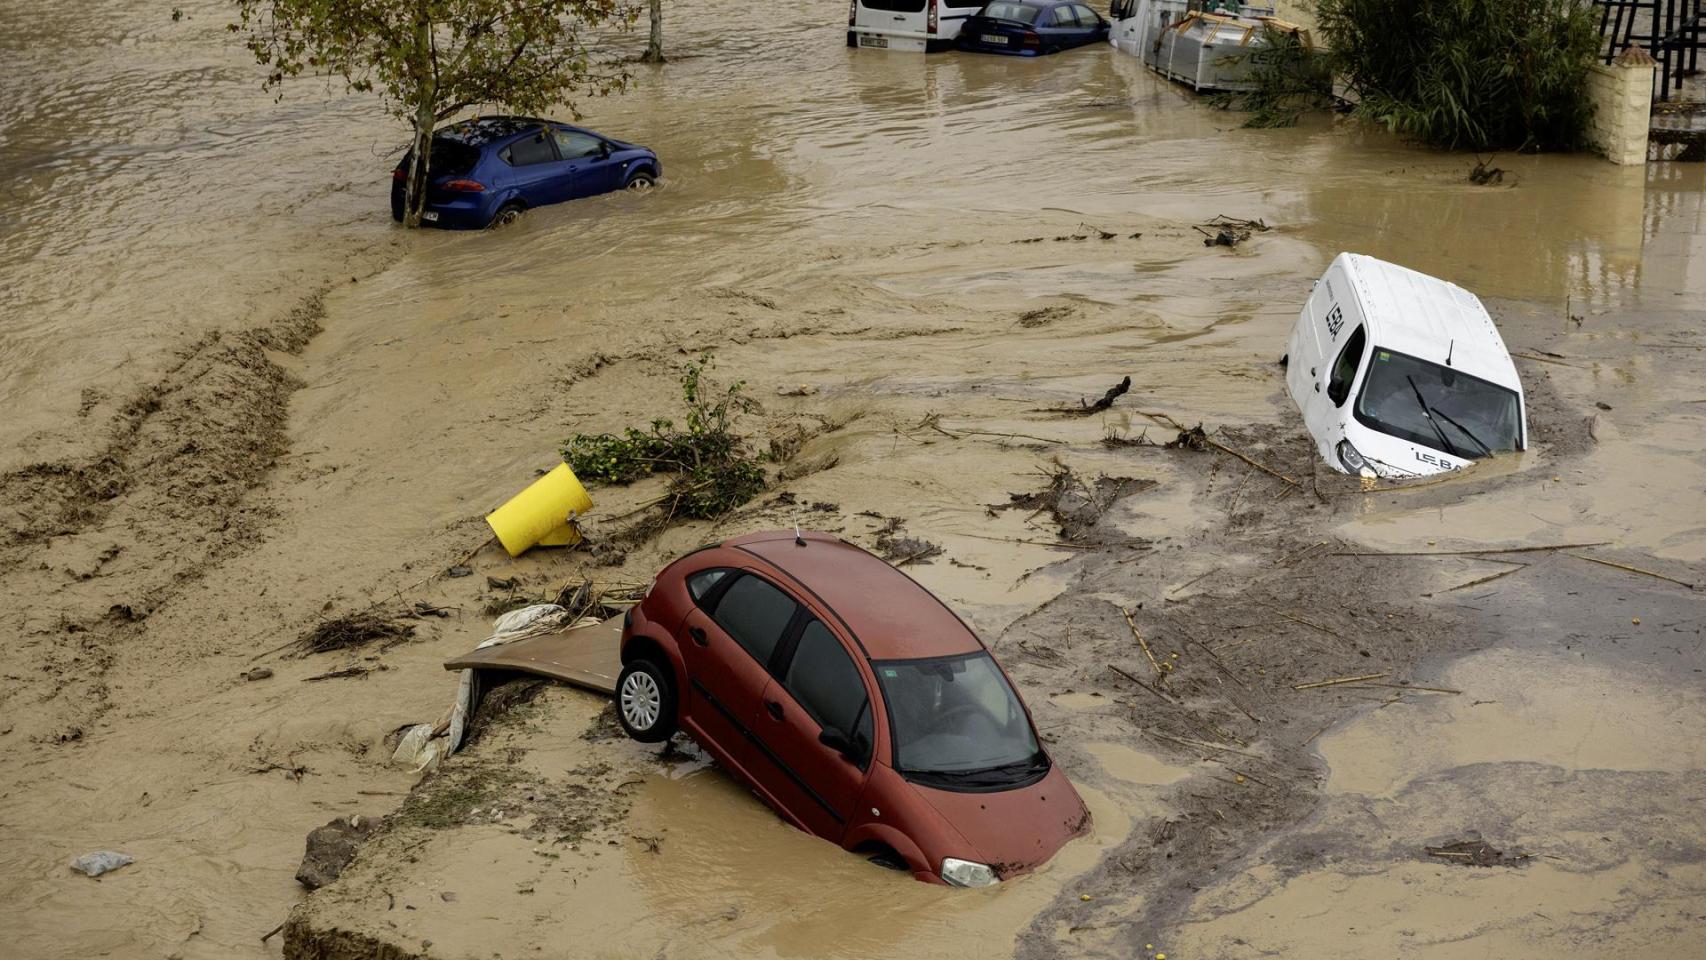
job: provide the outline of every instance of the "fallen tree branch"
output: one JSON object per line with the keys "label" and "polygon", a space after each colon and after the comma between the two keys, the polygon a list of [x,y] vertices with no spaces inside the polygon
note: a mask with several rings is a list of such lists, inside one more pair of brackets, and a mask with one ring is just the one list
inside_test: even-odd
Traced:
{"label": "fallen tree branch", "polygon": [[1153,653],[1146,641],[1141,634],[1130,611],[1125,608],[1121,607],[1122,614],[1132,634],[1142,649],[1152,666],[1157,676],[1157,683],[1164,683],[1166,672]]}
{"label": "fallen tree branch", "polygon": [[1293,685],[1294,690],[1306,690],[1381,679],[1389,676],[1389,672],[1381,672],[1372,674],[1333,678],[1325,680]]}
{"label": "fallen tree branch", "polygon": [[1612,561],[1595,558],[1577,554],[1568,554],[1575,558],[1625,571],[1650,577],[1682,586],[1689,589],[1695,589],[1695,584],[1683,581],[1645,569]]}

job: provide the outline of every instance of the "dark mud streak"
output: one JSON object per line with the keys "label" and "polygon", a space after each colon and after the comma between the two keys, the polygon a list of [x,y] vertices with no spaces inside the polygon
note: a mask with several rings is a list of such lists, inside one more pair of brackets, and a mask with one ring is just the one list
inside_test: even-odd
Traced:
{"label": "dark mud streak", "polygon": [[[1307,436],[1273,426],[1218,432],[1217,438],[1299,479],[1321,496],[1289,490],[1285,484],[1212,451],[1136,448],[1132,456],[1166,457],[1195,476],[1198,497],[1237,511],[1184,542],[1158,542],[1154,561],[1120,565],[1108,549],[1074,560],[1075,577],[1063,594],[1011,625],[996,646],[1023,687],[1100,693],[1130,705],[1128,746],[1185,764],[1214,756],[1222,771],[1194,776],[1164,795],[1168,817],[1134,825],[1131,837],[1068,889],[1021,937],[1016,955],[1027,958],[1084,955],[1088,946],[1055,935],[1059,928],[1117,925],[1125,929],[1119,954],[1126,957],[1182,920],[1193,897],[1276,832],[1303,823],[1320,808],[1325,769],[1311,747],[1319,732],[1399,690],[1343,687],[1297,691],[1291,685],[1337,676],[1387,671],[1396,683],[1426,657],[1466,652],[1491,643],[1417,597],[1415,565],[1392,559],[1376,566],[1307,549],[1328,537],[1321,532],[1347,518],[1362,494],[1356,482],[1320,466]],[[1218,555],[1255,554],[1251,576],[1207,576],[1187,600],[1133,609],[1134,622],[1159,658],[1173,666],[1162,682],[1131,634],[1120,607],[1095,595],[1157,596],[1169,582],[1168,554],[1188,550]],[[1072,777],[1093,783],[1102,776],[1094,760],[1067,743],[1053,749]],[[1142,896],[1144,910],[1116,921],[1099,918],[1095,904],[1119,905]],[[1169,694],[1167,703],[1108,668],[1112,665]],[[1072,639],[1068,656],[1048,656],[1063,633]],[[1119,534],[1103,517],[1099,533],[1111,539]]]}
{"label": "dark mud streak", "polygon": [[[240,331],[208,334],[188,346],[160,379],[144,387],[112,417],[103,449],[86,462],[35,464],[0,477],[0,580],[14,596],[36,595],[40,600],[19,612],[35,625],[33,642],[2,655],[8,669],[53,674],[55,707],[30,711],[36,739],[78,740],[109,707],[103,675],[112,662],[112,650],[145,634],[147,618],[218,562],[258,540],[271,511],[246,499],[287,450],[288,404],[299,383],[271,354],[298,354],[321,329],[324,291],[319,291],[272,324]],[[54,544],[102,537],[124,544],[121,561],[131,572],[115,582],[109,607],[70,595],[79,577],[58,577],[45,560]],[[0,696],[2,707],[25,688],[12,687]]]}

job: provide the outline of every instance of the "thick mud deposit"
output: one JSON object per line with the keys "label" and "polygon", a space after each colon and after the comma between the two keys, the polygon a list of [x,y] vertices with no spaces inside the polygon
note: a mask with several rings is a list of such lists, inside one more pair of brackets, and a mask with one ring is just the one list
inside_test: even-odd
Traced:
{"label": "thick mud deposit", "polygon": [[[0,450],[0,623],[0,939],[21,957],[702,956],[1535,956],[1635,943],[1653,957],[1689,957],[1706,916],[1698,799],[1704,784],[1700,591],[1582,557],[1706,583],[1705,181],[1699,167],[1615,168],[1588,157],[1498,158],[1514,175],[1491,189],[1466,182],[1471,157],[1426,153],[1344,124],[1249,132],[1104,49],[1044,59],[882,56],[842,46],[842,9],[670,7],[676,59],[620,97],[585,105],[587,124],[659,149],[663,188],[533,212],[512,230],[405,236],[387,221],[388,150],[404,138],[366,104],[302,82],[276,107],[224,37],[219,3],[185,3],[186,20],[124,4],[25,3],[0,9],[0,169],[16,200],[0,229]],[[594,697],[556,688],[516,708],[426,782],[388,763],[387,734],[442,713],[455,685],[439,664],[487,636],[491,605],[552,595],[574,578],[628,586],[707,538],[797,522],[869,545],[913,537],[942,553],[896,556],[993,643],[1095,815],[1095,829],[1036,875],[985,892],[929,889],[786,828],[716,768],[613,738]],[[1314,463],[1274,364],[1308,283],[1339,249],[1355,249],[1454,279],[1488,298],[1529,388],[1533,449],[1437,483],[1369,490]],[[679,524],[616,552],[474,553],[469,578],[443,575],[488,536],[480,517],[552,462],[563,437],[677,415],[676,364],[706,348],[764,404],[749,428],[791,455],[777,488],[718,523]],[[394,817],[337,882],[309,897],[293,880],[308,830],[349,814]],[[327,617],[422,604],[409,636],[304,658],[284,647]],[[1221,213],[1276,225],[1235,249],[1206,249],[1192,226]],[[659,491],[643,485],[596,491],[595,541]],[[1142,410],[1194,425],[1290,481],[1213,449],[1166,449],[1175,434]],[[1474,835],[1522,858],[1476,868],[1425,852]],[[129,852],[138,862],[92,882],[65,865],[97,848]],[[1133,388],[1100,414],[1063,414],[1130,375]],[[1604,545],[1528,553],[1471,552],[1554,544]]]}

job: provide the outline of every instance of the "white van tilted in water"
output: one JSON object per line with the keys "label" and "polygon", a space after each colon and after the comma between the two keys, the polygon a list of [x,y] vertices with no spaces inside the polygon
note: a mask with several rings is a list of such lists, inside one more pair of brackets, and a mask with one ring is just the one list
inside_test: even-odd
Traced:
{"label": "white van tilted in water", "polygon": [[848,46],[921,52],[951,49],[966,18],[982,9],[984,3],[965,0],[850,0],[847,40]]}
{"label": "white van tilted in water", "polygon": [[1457,469],[1492,454],[1525,449],[1526,439],[1525,403],[1518,375],[1495,324],[1476,296],[1448,282],[1367,256],[1341,252],[1314,287],[1292,333],[1287,354],[1287,385],[1322,456],[1335,469],[1368,477],[1410,477]]}

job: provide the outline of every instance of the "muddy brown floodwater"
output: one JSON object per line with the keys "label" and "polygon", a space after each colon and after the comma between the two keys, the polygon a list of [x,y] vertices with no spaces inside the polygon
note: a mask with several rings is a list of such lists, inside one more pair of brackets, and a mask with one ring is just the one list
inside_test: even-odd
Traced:
{"label": "muddy brown floodwater", "polygon": [[[1420,151],[1376,131],[1321,117],[1293,130],[1250,131],[1104,48],[1043,59],[882,55],[843,46],[844,4],[668,4],[671,64],[639,69],[629,93],[583,105],[587,125],[657,148],[666,166],[662,189],[533,211],[512,230],[406,235],[387,219],[388,171],[404,131],[319,81],[294,82],[277,105],[225,33],[222,3],[185,0],[182,21],[147,3],[10,0],[0,10],[0,405],[0,941],[17,957],[228,957],[409,955],[760,956],[1534,956],[1634,945],[1651,957],[1690,957],[1706,924],[1706,838],[1693,811],[1704,788],[1700,590],[1577,558],[1576,553],[1706,583],[1706,166],[1616,167],[1588,156],[1502,157],[1503,185],[1468,184],[1469,156]],[[716,769],[597,734],[595,699],[557,689],[524,706],[428,783],[387,763],[389,732],[440,715],[455,685],[439,664],[488,635],[489,575],[544,597],[575,576],[631,585],[706,538],[796,521],[870,544],[884,523],[891,516],[945,553],[907,568],[994,644],[1095,813],[1095,829],[1036,875],[989,891],[951,892],[908,882],[783,827]],[[1274,362],[1310,281],[1344,248],[1448,277],[1488,298],[1532,401],[1532,450],[1434,485],[1363,491],[1313,464]],[[600,567],[582,550],[474,554],[467,579],[438,575],[486,539],[481,516],[552,463],[563,437],[677,415],[674,364],[706,348],[764,404],[755,432],[809,437],[776,490],[716,524],[679,524]],[[419,601],[451,609],[396,646],[299,657],[277,649],[328,615]],[[307,899],[293,879],[306,832],[338,815],[399,815],[338,883]],[[1083,478],[1122,477],[1067,547],[1047,511],[985,509],[1046,488],[1057,460]],[[1138,410],[1199,422],[1300,480],[1297,488],[1215,453],[1104,443],[1106,437],[1172,439]],[[1482,869],[1423,853],[1472,833],[1530,859]],[[1221,213],[1275,225],[1234,250],[1205,249],[1192,226]],[[1159,697],[1108,668],[1154,680],[1120,610],[1178,664]],[[595,540],[651,492],[596,489]],[[138,861],[95,882],[69,871],[70,859],[106,848]],[[1563,543],[1605,545],[1506,558],[1394,555]],[[1054,414],[1127,376],[1133,390],[1102,415]],[[1380,673],[1372,684],[1294,690],[1295,684]]]}

